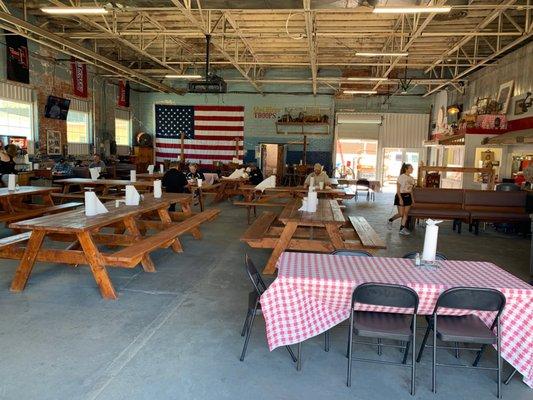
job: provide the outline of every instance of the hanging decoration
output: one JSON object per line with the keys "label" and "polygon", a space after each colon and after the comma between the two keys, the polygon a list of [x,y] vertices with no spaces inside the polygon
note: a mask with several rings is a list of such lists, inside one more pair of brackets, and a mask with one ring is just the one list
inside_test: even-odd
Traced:
{"label": "hanging decoration", "polygon": [[28,50],[27,39],[19,35],[15,35],[8,31],[3,31],[7,34],[5,35],[7,68],[7,79],[10,80],[22,83],[29,84],[29,54]]}
{"label": "hanging decoration", "polygon": [[78,97],[87,98],[88,94],[87,85],[87,67],[85,63],[79,61],[72,57],[70,62],[71,68],[71,73],[73,90],[73,94]]}
{"label": "hanging decoration", "polygon": [[130,105],[130,86],[128,81],[119,80],[119,91],[118,102],[118,106],[123,107],[129,107]]}

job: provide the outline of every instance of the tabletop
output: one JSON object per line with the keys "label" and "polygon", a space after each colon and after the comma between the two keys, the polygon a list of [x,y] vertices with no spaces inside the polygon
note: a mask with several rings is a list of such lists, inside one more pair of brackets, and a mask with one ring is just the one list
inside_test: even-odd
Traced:
{"label": "tabletop", "polygon": [[[281,254],[277,264],[278,277],[261,298],[261,304],[266,323],[267,339],[271,350],[279,346],[297,343],[324,332],[348,318],[350,314],[351,295],[355,287],[363,283],[374,282],[405,285],[416,291],[419,297],[418,315],[427,315],[432,313],[439,295],[449,288],[461,286],[494,288],[502,292],[506,298],[506,306],[501,316],[502,336],[502,356],[524,375],[526,383],[533,385],[533,287],[492,263],[484,262],[447,260],[439,262],[439,269],[415,268],[413,260],[396,258],[339,256],[325,254],[286,252]],[[361,306],[364,311],[402,312],[397,309],[384,307]],[[489,325],[495,315],[489,313],[477,313]],[[449,314],[458,315],[469,313],[463,310],[454,310]]]}
{"label": "tabletop", "polygon": [[136,174],[136,177],[140,179],[150,179],[154,180],[161,179],[164,175],[164,173],[159,172],[155,172],[151,174],[149,173],[142,173]]}
{"label": "tabletop", "polygon": [[133,185],[139,187],[151,187],[154,185],[153,181],[146,180],[144,181],[137,181],[133,182],[128,180],[104,179],[100,179],[94,180],[87,178],[69,178],[65,179],[60,179],[55,181],[56,183],[69,184],[81,185],[94,186],[120,186]]}
{"label": "tabletop", "polygon": [[121,202],[118,208],[115,201],[104,203],[109,212],[93,216],[86,216],[84,208],[53,215],[48,215],[41,217],[14,223],[9,226],[13,229],[44,230],[50,232],[62,233],[67,232],[79,232],[88,231],[110,225],[120,221],[127,217],[147,212],[156,210],[163,207],[167,207],[173,203],[184,203],[192,201],[190,194],[164,193],[162,197],[158,199],[154,198],[153,195],[146,195],[144,200],[137,206],[127,206]]}
{"label": "tabletop", "polygon": [[44,194],[60,190],[56,187],[51,187],[29,186],[20,186],[18,190],[13,191],[9,191],[7,187],[0,188],[0,197],[12,196],[31,195],[35,195]]}
{"label": "tabletop", "polygon": [[302,205],[302,199],[293,199],[286,204],[279,216],[278,219],[285,224],[289,222],[295,222],[300,225],[311,226],[323,226],[329,223],[338,225],[342,225],[346,222],[339,205],[336,200],[322,199],[318,199],[317,211],[313,213],[309,212],[299,211],[299,209]]}

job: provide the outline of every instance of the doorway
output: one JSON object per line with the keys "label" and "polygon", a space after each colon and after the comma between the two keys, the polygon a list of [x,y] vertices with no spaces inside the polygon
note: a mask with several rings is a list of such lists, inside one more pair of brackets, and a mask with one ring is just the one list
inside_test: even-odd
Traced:
{"label": "doorway", "polygon": [[277,180],[282,176],[284,167],[285,159],[285,144],[276,144],[264,143],[260,145],[260,164],[259,166],[265,178],[272,175],[277,175]]}
{"label": "doorway", "polygon": [[383,148],[382,169],[382,173],[383,191],[395,191],[397,179],[399,175],[402,164],[407,163],[413,165],[413,172],[412,176],[416,179],[418,174],[418,168],[421,157],[422,149],[410,148]]}
{"label": "doorway", "polygon": [[339,178],[376,180],[377,176],[377,158],[378,140],[352,139],[339,139],[336,143],[336,155],[334,177]]}

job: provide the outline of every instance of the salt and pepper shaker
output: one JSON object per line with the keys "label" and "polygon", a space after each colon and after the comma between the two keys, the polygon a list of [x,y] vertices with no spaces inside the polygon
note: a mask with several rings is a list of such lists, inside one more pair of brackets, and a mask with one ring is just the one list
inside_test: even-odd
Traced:
{"label": "salt and pepper shaker", "polygon": [[416,253],[415,258],[415,266],[421,266],[421,261],[420,254],[418,253]]}

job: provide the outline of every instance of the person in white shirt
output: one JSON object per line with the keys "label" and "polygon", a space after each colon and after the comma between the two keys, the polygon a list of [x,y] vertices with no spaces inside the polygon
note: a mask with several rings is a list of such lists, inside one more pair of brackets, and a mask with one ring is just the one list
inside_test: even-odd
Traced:
{"label": "person in white shirt", "polygon": [[412,192],[416,182],[412,176],[413,168],[411,164],[403,164],[400,171],[400,175],[397,181],[397,192],[395,196],[394,203],[397,207],[398,211],[395,215],[388,220],[388,226],[391,230],[393,221],[401,217],[400,234],[403,235],[408,235],[411,233],[407,230],[406,225],[410,208],[414,203]]}
{"label": "person in white shirt", "polygon": [[309,187],[311,183],[311,178],[314,178],[314,186],[318,186],[322,182],[325,188],[329,186],[329,178],[327,174],[323,170],[323,168],[321,164],[317,163],[314,165],[314,171],[306,177],[304,184],[305,187]]}

